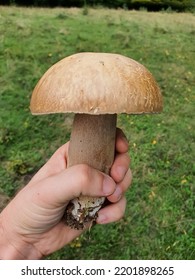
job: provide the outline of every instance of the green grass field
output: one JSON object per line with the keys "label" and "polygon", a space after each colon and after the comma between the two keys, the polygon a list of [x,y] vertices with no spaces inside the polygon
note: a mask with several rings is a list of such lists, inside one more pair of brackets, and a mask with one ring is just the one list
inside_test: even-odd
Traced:
{"label": "green grass field", "polygon": [[0,189],[8,196],[13,196],[17,189],[25,185],[32,176],[60,145],[69,139],[71,129],[72,115],[30,116],[29,105],[32,90],[43,73],[53,64],[62,58],[74,53],[87,51],[120,53],[135,59],[146,66],[153,74],[161,87],[164,98],[164,112],[159,115],[134,116],[122,115],[118,117],[118,124],[125,132],[130,142],[131,167],[133,172],[133,180],[132,187],[127,194],[128,203],[125,217],[117,223],[104,226],[96,226],[69,245],[52,255],[50,259],[195,259],[195,191],[194,180],[195,166],[194,162],[195,156],[195,81],[194,77],[195,47],[195,18],[194,14],[160,13],[151,13],[143,11],[132,11],[101,9],[30,9],[11,7],[0,7]]}

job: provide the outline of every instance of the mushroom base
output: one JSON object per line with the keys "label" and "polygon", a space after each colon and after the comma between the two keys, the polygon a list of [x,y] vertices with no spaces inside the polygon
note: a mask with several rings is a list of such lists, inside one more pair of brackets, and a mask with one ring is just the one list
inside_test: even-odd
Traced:
{"label": "mushroom base", "polygon": [[[76,114],[74,119],[73,128],[70,141],[68,161],[68,167],[78,164],[86,164],[104,173],[109,174],[114,159],[116,131],[116,114],[108,115],[98,115]],[[82,196],[72,200],[69,204],[66,210],[65,217],[66,224],[75,229],[82,229],[91,224],[96,220],[98,211],[102,206],[105,200],[104,196],[95,198]]]}
{"label": "mushroom base", "polygon": [[95,222],[95,221],[98,216],[98,211],[102,206],[105,200],[105,198],[104,197],[96,198],[93,199],[88,197],[81,197],[75,199],[70,202],[66,210],[65,219],[67,224],[72,228],[80,230],[80,229],[84,229],[85,226],[88,225],[92,226]]}

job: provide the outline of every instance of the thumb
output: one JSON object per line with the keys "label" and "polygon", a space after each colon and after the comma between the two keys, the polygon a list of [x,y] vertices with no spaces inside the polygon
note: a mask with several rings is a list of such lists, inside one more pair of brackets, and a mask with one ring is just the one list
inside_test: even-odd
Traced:
{"label": "thumb", "polygon": [[109,176],[89,166],[84,164],[80,164],[71,167],[55,175],[41,181],[36,185],[37,189],[37,193],[40,199],[43,195],[45,201],[49,204],[50,203],[56,205],[63,205],[67,203],[71,200],[82,195],[85,196],[97,197],[108,196],[114,192],[116,188],[116,184],[113,179]]}

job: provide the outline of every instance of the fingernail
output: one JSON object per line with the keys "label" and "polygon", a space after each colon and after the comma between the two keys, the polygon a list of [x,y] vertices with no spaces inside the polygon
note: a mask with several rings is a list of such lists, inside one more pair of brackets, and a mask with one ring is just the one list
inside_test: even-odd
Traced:
{"label": "fingernail", "polygon": [[129,142],[126,136],[124,134],[122,137],[124,141],[128,144],[129,144]]}
{"label": "fingernail", "polygon": [[111,195],[114,191],[115,190],[114,186],[114,182],[109,176],[105,176],[103,182],[103,191],[105,195],[106,196]]}
{"label": "fingernail", "polygon": [[129,143],[129,142],[125,134],[123,132],[121,133],[121,137],[128,145]]}
{"label": "fingernail", "polygon": [[107,217],[103,214],[100,213],[99,215],[98,213],[98,217],[96,221],[100,224],[101,224],[107,223]]}
{"label": "fingernail", "polygon": [[120,187],[118,186],[117,185],[115,192],[113,194],[116,198],[118,201],[120,199],[122,195],[122,191]]}

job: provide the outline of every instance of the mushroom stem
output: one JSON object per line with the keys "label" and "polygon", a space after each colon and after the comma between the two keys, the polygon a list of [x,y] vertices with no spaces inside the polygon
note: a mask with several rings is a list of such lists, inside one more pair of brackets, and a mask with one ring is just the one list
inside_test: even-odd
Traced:
{"label": "mushroom stem", "polygon": [[[107,174],[109,174],[114,158],[115,148],[116,126],[117,115],[115,114],[94,115],[84,114],[76,114],[74,119],[69,148],[68,167],[79,164],[86,164]],[[83,229],[88,223],[96,220],[98,211],[106,199],[103,197],[94,198],[81,196],[71,201],[68,206],[65,213],[66,223],[73,228],[78,229]]]}

